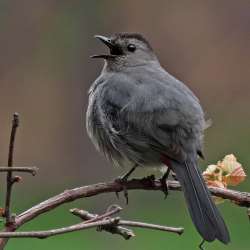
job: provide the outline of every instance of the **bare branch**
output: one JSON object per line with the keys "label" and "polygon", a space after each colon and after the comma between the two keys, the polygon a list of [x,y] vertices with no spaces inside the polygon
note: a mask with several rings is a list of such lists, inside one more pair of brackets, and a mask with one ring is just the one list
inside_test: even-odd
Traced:
{"label": "bare branch", "polygon": [[[115,181],[104,183],[100,183],[76,188],[65,191],[47,200],[42,202],[35,206],[16,216],[15,225],[16,228],[31,220],[40,215],[57,207],[62,204],[73,201],[80,198],[89,197],[104,193],[115,192],[119,192],[123,190],[123,185],[126,185],[127,190],[162,190],[161,182],[152,178],[144,178],[142,179],[133,179],[125,183],[121,184]],[[211,187],[210,188],[212,194],[225,199],[229,199],[233,201],[237,202],[238,205],[248,207],[250,206],[250,193],[241,192],[233,190]],[[176,181],[168,181],[168,188],[171,190],[181,190],[180,184]]]}
{"label": "bare branch", "polygon": [[[71,232],[76,231],[97,227],[112,232],[112,229],[121,228],[120,226],[124,225],[132,227],[137,227],[150,229],[163,231],[175,233],[179,234],[179,235],[183,233],[184,229],[180,228],[169,227],[158,225],[140,222],[132,221],[122,220],[118,217],[114,218],[107,217],[114,214],[120,211],[122,209],[119,207],[114,207],[112,210],[108,211],[102,215],[99,216],[93,215],[85,211],[85,215],[91,219],[71,226],[60,228],[43,231],[17,232],[4,232],[0,233],[0,237],[4,238],[8,237],[15,238],[22,238],[26,237],[31,238],[38,238],[42,239],[60,234],[63,234]],[[133,233],[130,237],[135,235]]]}
{"label": "bare branch", "polygon": [[[182,234],[184,230],[183,228],[177,228],[164,226],[152,224],[141,222],[132,221],[124,220],[119,220],[119,222],[118,223],[114,225],[102,226],[102,229],[112,233],[121,234],[125,239],[129,239],[131,236],[135,236],[133,232],[127,228],[121,227],[121,225],[125,226],[136,227],[152,229],[180,234]],[[71,212],[76,215],[85,220],[98,218],[98,215],[95,215],[83,210],[77,209],[72,209]],[[130,235],[123,235],[124,233],[127,234],[129,231]]]}
{"label": "bare branch", "polygon": [[[6,179],[7,183],[6,194],[5,206],[4,215],[6,218],[6,222],[7,226],[8,224],[12,223],[12,217],[10,211],[11,194],[13,183],[16,181],[14,181],[12,176],[12,172],[8,172],[7,175]],[[9,148],[8,161],[8,167],[12,167],[13,165],[13,161],[14,145],[15,141],[16,131],[19,125],[19,115],[16,113],[14,113],[12,123],[12,128],[10,138]]]}
{"label": "bare branch", "polygon": [[209,187],[210,192],[211,190],[212,195],[223,198],[229,200],[230,200],[235,204],[239,206],[246,207],[250,207],[250,193],[246,192],[242,192],[230,189],[219,188],[215,187]]}
{"label": "bare branch", "polygon": [[[147,178],[139,179],[133,179],[125,183],[120,183],[115,181],[104,183],[100,183],[87,186],[80,187],[68,190],[65,191],[45,201],[44,201],[37,205],[16,216],[15,225],[18,227],[40,215],[57,207],[64,203],[71,202],[75,200],[80,198],[89,197],[104,193],[114,192],[118,192],[123,191],[125,185],[128,190],[162,190],[162,184],[157,180],[153,180],[152,176]],[[175,181],[169,181],[168,186],[170,190],[181,190],[179,183]]]}
{"label": "bare branch", "polygon": [[6,166],[2,166],[1,168],[0,166],[0,172],[24,172],[32,174],[34,176],[35,176],[38,170],[38,168],[34,166],[30,167],[11,167],[11,168],[7,166],[6,168]]}
{"label": "bare branch", "polygon": [[[133,179],[125,183],[120,183],[115,181],[104,183],[100,183],[76,188],[65,191],[47,200],[42,202],[20,214],[15,217],[15,223],[11,225],[5,227],[4,232],[14,232],[18,228],[27,222],[34,219],[41,214],[45,213],[65,203],[73,201],[80,198],[89,197],[104,193],[115,192],[119,192],[124,190],[124,184],[128,190],[162,190],[162,185],[160,181],[154,179],[153,176],[141,179]],[[250,193],[236,191],[234,190],[218,188],[214,187],[209,187],[211,193],[216,196],[231,200],[236,204],[241,206],[250,207]],[[179,182],[175,181],[168,181],[168,186],[169,190],[181,191],[181,188]],[[6,244],[8,239],[0,239],[0,250]],[[4,237],[8,237],[6,233]]]}
{"label": "bare branch", "polygon": [[66,227],[55,229],[48,230],[44,231],[40,231],[22,232],[1,232],[0,235],[1,238],[10,238],[8,237],[15,238],[39,238],[41,239],[61,234],[69,233],[70,232],[82,230],[91,228],[99,226],[110,225],[115,224],[120,220],[116,218],[112,218],[110,219],[104,220],[87,223],[85,222],[81,222],[81,223]]}
{"label": "bare branch", "polygon": [[[135,235],[132,230],[128,229],[127,228],[115,225],[110,225],[108,226],[104,226],[100,227],[98,231],[100,231],[104,230],[110,233],[120,235],[126,240],[130,239],[130,238],[135,236]],[[98,218],[98,215],[89,213],[88,211],[83,210],[75,208],[70,210],[71,213],[79,217],[83,220],[89,220]]]}
{"label": "bare branch", "polygon": [[105,213],[101,215],[97,215],[91,214],[89,212],[75,208],[74,209],[70,209],[70,212],[75,215],[83,219],[84,218],[85,218],[84,220],[89,223],[90,222],[92,222],[97,221],[102,219],[107,218],[115,214],[120,212],[122,209],[121,207],[117,205],[113,205],[110,209],[108,209]]}
{"label": "bare branch", "polygon": [[124,220],[120,220],[118,224],[119,225],[134,227],[146,228],[151,229],[163,231],[169,232],[176,233],[180,235],[184,232],[184,230],[183,228],[179,228],[163,226],[159,225],[146,223],[142,222],[132,221]]}

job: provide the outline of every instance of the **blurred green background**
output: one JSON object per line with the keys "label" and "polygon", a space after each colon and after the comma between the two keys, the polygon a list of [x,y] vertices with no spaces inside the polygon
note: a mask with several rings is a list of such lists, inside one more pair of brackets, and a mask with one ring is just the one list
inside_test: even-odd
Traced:
{"label": "blurred green background", "polygon": [[[234,153],[248,174],[250,167],[249,139],[250,135],[250,34],[249,30],[250,18],[250,1],[216,0],[203,1],[195,0],[116,1],[44,0],[0,0],[0,161],[0,165],[6,165],[11,118],[13,112],[19,112],[21,116],[21,126],[18,132],[15,157],[15,165],[36,165],[41,169],[36,177],[24,176],[24,181],[14,187],[13,204],[13,211],[17,213],[65,189],[112,179],[124,171],[113,167],[96,152],[85,131],[85,115],[87,104],[87,90],[102,68],[103,62],[90,60],[89,55],[104,51],[104,47],[92,37],[96,34],[108,35],[120,31],[139,32],[145,35],[151,43],[163,66],[171,73],[186,83],[198,96],[207,114],[213,121],[213,126],[206,131],[205,148],[206,161],[201,162],[202,168],[223,158],[225,154]],[[61,207],[27,224],[21,230],[48,229],[72,224],[79,221],[68,213],[68,209],[74,207],[86,209],[94,213],[102,212],[110,204],[117,203],[124,207],[122,216],[127,219],[185,227],[185,233],[181,236],[155,231],[135,229],[137,237],[127,241],[104,232],[98,233],[92,230],[68,234],[44,240],[32,239],[11,239],[6,250],[29,250],[56,249],[65,250],[96,249],[126,249],[161,250],[196,249],[201,239],[195,230],[187,213],[182,194],[172,192],[165,201],[161,192],[129,192],[129,205],[125,206],[123,198],[118,201],[113,194],[84,199]],[[249,222],[246,215],[246,209],[234,206],[229,201],[219,206],[231,232],[232,244],[225,246],[217,242],[207,244],[206,249],[232,249],[243,250],[250,249]],[[3,207],[5,179],[2,174],[0,196]],[[250,183],[248,178],[244,183],[236,188],[240,190],[249,191]],[[150,174],[149,169],[146,173],[138,171],[134,174],[138,176]]]}

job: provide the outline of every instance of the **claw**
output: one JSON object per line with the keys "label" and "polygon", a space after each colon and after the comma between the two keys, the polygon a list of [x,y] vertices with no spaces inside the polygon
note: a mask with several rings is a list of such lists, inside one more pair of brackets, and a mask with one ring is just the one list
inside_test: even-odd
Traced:
{"label": "claw", "polygon": [[165,179],[161,178],[163,179],[160,179],[162,186],[162,190],[165,196],[164,195],[164,199],[166,199],[169,193],[168,191],[169,189],[168,188],[168,184]]}
{"label": "claw", "polygon": [[119,198],[119,192],[117,191],[115,193],[116,195],[116,197],[119,201],[120,196]]}
{"label": "claw", "polygon": [[160,180],[162,186],[162,190],[165,196],[164,198],[166,199],[169,193],[168,190],[168,186],[167,181],[170,171],[170,169],[169,166],[166,172],[162,177]]}
{"label": "claw", "polygon": [[[128,193],[125,183],[127,182],[127,178],[121,177],[120,176],[116,178],[115,181],[115,182],[119,183],[122,187],[124,198],[125,196],[126,204],[128,204]],[[116,196],[118,200],[119,198],[119,192],[116,192]]]}
{"label": "claw", "polygon": [[[137,166],[138,165],[136,165],[132,167],[128,172],[123,175],[116,178],[115,181],[121,185],[123,190],[123,192],[126,202],[127,205],[128,203],[128,192],[125,184],[128,180],[128,177],[133,173]],[[117,199],[119,199],[119,195],[117,191],[116,194]]]}
{"label": "claw", "polygon": [[125,197],[126,205],[128,205],[128,192],[126,186],[123,191],[124,197]]}

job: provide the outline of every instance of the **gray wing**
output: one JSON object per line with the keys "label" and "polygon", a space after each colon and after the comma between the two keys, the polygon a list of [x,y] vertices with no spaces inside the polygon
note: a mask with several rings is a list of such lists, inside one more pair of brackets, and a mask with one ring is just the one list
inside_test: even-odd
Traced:
{"label": "gray wing", "polygon": [[204,120],[203,113],[198,100],[186,86],[182,90],[179,85],[172,82],[170,83],[165,81],[172,81],[171,78],[162,80],[155,77],[151,74],[144,77],[142,73],[139,77],[129,77],[128,74],[115,74],[110,80],[103,92],[103,104],[113,131],[116,131],[116,138],[119,143],[125,143],[133,148],[138,152],[154,150],[166,155],[171,158],[180,161],[184,161],[189,150],[193,152],[192,150],[201,151],[201,140]]}

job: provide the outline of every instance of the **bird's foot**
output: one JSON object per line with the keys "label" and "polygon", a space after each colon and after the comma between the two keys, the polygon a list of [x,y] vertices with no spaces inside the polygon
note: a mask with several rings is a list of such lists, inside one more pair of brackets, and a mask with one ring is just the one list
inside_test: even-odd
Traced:
{"label": "bird's foot", "polygon": [[[115,180],[115,182],[119,183],[122,187],[123,192],[126,202],[127,205],[128,203],[128,193],[127,189],[126,184],[128,181],[129,176],[133,173],[137,166],[138,165],[134,165],[128,172],[121,176],[118,176]],[[117,191],[116,194],[117,199],[119,199],[119,194]]]}
{"label": "bird's foot", "polygon": [[[125,198],[126,204],[128,204],[128,193],[127,189],[126,184],[128,180],[129,179],[125,176],[119,176],[115,179],[115,183],[116,182],[122,186],[122,188],[123,194]],[[116,196],[118,200],[119,198],[119,192],[116,192]]]}
{"label": "bird's foot", "polygon": [[169,193],[168,190],[168,184],[167,182],[170,171],[170,168],[168,167],[166,172],[160,179],[161,184],[162,186],[162,190],[165,196],[165,200],[166,199]]}
{"label": "bird's foot", "polygon": [[155,180],[155,175],[150,175],[145,177],[144,176],[143,181],[153,184]]}

